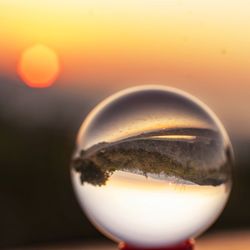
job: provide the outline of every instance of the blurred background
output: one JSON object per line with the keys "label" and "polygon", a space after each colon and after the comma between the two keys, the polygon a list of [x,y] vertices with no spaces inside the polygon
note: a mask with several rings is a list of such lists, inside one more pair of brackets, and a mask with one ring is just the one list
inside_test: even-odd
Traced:
{"label": "blurred background", "polygon": [[230,201],[223,214],[209,231],[250,229],[250,201],[249,197],[250,183],[250,131],[250,73],[250,17],[249,12],[250,2],[241,0],[236,1],[180,0],[166,1],[144,0],[106,0],[72,1],[46,0],[42,1],[22,0],[0,0],[0,9],[0,160],[0,248],[27,245],[36,243],[77,240],[87,241],[101,237],[87,220],[81,211],[74,196],[69,175],[69,165],[77,132],[87,113],[101,100],[111,94],[126,87],[144,84],[161,84],[183,89],[198,97],[214,110],[220,118],[228,131],[235,150],[236,164],[234,171],[234,185]]}

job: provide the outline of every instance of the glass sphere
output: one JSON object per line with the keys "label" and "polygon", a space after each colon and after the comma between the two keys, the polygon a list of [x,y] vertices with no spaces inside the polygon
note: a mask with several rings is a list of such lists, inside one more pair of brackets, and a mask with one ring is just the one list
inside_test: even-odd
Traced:
{"label": "glass sphere", "polygon": [[176,89],[155,85],[130,88],[113,95],[102,102],[88,115],[79,132],[71,167],[73,185],[80,204],[93,224],[106,235],[116,241],[124,241],[130,245],[146,247],[157,247],[175,245],[200,234],[210,226],[218,217],[222,211],[227,201],[231,187],[232,148],[228,137],[222,125],[209,108],[192,96]]}

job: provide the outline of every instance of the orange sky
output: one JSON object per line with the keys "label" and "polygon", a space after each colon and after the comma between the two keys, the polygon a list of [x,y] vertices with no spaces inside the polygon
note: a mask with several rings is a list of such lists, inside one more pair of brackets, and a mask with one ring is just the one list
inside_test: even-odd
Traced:
{"label": "orange sky", "polygon": [[[250,2],[242,0],[237,1],[191,0],[156,1],[152,0],[97,0],[81,1],[75,0],[67,1],[51,0],[37,1],[1,0],[0,7],[0,74],[15,77],[16,73],[16,66],[24,50],[36,44],[42,44],[54,50],[60,59],[62,70],[57,84],[67,87],[76,87],[93,88],[110,87],[119,89],[125,86],[143,83],[162,83],[181,88],[199,96],[216,107],[219,106],[219,112],[230,113],[234,109],[241,109],[240,119],[249,105],[247,93],[250,93],[250,35],[249,31],[250,23]],[[250,114],[248,122],[245,126],[250,126]],[[223,95],[224,103],[220,102]],[[222,105],[228,106],[225,110]]]}
{"label": "orange sky", "polygon": [[0,27],[1,46],[0,51],[2,56],[0,60],[1,70],[7,72],[15,70],[15,63],[23,50],[36,43],[44,44],[55,49],[62,59],[65,65],[64,75],[68,78],[86,82],[94,81],[98,82],[106,79],[123,79],[124,81],[143,78],[147,79],[194,76],[192,78],[203,77],[212,74],[211,79],[222,76],[232,84],[232,77],[236,74],[242,78],[249,78],[248,72],[250,49],[250,35],[248,31],[250,24],[249,10],[250,4],[245,1],[189,1],[169,1],[139,0],[117,1],[113,0],[65,1],[33,1],[3,0],[0,5],[1,29]]}

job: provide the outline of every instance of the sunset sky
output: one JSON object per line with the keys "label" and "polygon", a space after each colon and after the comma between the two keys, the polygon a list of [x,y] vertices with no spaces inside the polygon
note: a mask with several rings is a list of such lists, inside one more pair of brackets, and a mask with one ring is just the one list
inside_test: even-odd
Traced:
{"label": "sunset sky", "polygon": [[[153,83],[169,85],[187,90],[198,96],[225,116],[238,120],[247,129],[250,125],[250,114],[243,117],[243,113],[248,113],[250,86],[250,17],[249,13],[250,5],[249,1],[182,0],[163,1],[147,0],[99,0],[79,1],[75,0],[67,1],[51,0],[37,1],[1,0],[0,5],[0,75],[11,78],[20,78],[18,66],[24,53],[35,45],[44,46],[53,51],[57,58],[59,66],[56,84],[62,88],[105,89],[120,89],[127,86],[149,83]],[[45,72],[50,72],[54,64],[47,63]],[[35,65],[38,59],[31,57]]]}

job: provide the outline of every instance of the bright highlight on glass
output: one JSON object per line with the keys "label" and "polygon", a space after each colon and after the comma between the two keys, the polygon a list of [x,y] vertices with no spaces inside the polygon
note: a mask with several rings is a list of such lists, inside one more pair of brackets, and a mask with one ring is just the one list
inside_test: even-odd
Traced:
{"label": "bright highlight on glass", "polygon": [[58,57],[56,53],[51,49],[43,45],[38,44],[27,49],[23,52],[19,61],[17,69],[18,73],[21,78],[29,87],[38,88],[43,88],[48,87],[52,85],[56,79],[60,71],[60,67]]}
{"label": "bright highlight on glass", "polygon": [[93,224],[106,235],[116,241],[124,241],[131,245],[146,247],[158,247],[175,245],[200,234],[208,228],[218,217],[224,208],[230,192],[231,184],[232,151],[230,142],[222,125],[213,113],[197,99],[179,90],[158,86],[145,86],[132,88],[122,91],[108,98],[98,105],[88,116],[82,126],[79,133],[71,170],[73,184],[80,204]]}

